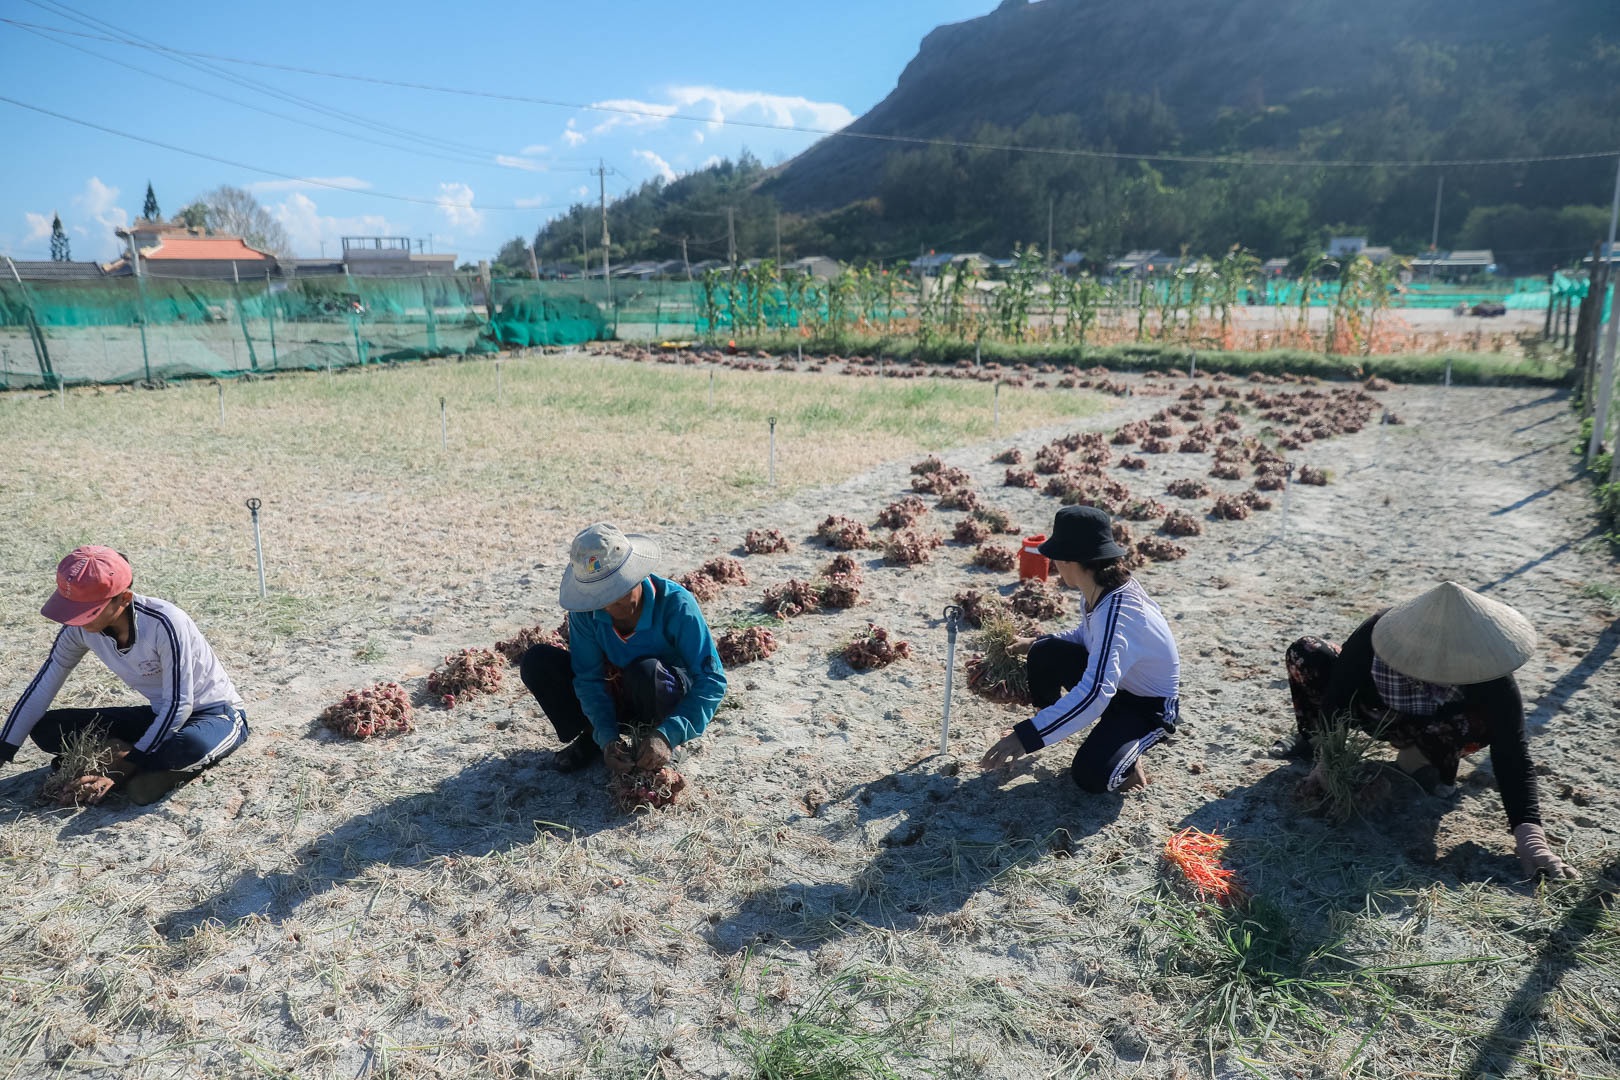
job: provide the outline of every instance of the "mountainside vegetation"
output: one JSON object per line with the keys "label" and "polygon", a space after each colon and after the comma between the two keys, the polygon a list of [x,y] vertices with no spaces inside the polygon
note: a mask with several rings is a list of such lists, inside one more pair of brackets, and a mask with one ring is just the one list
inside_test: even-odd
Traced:
{"label": "mountainside vegetation", "polygon": [[[1328,232],[1351,232],[1411,253],[1428,247],[1438,185],[1443,182],[1439,247],[1493,247],[1503,268],[1533,273],[1580,256],[1604,230],[1615,166],[1613,156],[1503,165],[1406,166],[1350,163],[1536,158],[1620,148],[1620,10],[1609,0],[1366,0],[1352,7],[1319,0],[1151,0],[1130,6],[1087,0],[1008,1],[990,15],[933,30],[888,97],[838,136],[826,138],[781,168],[768,170],[748,156],[670,182],[650,181],[609,208],[615,260],[680,257],[683,236],[691,259],[726,258],[726,207],[734,208],[738,258],[774,256],[779,219],[783,258],[814,253],[857,261],[911,257],[928,250],[1008,252],[1018,245],[1053,245],[1102,257],[1138,247],[1218,253],[1238,244],[1264,257],[1292,256],[1317,246]],[[535,244],[543,260],[579,259],[583,234],[595,250],[602,230],[597,208],[580,205],[541,230]],[[1162,160],[1166,156],[1226,159],[1221,163]]]}

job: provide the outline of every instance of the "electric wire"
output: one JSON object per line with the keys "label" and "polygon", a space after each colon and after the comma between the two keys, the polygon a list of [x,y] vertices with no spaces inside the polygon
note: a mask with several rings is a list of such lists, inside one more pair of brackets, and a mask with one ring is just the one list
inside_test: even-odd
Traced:
{"label": "electric wire", "polygon": [[[341,72],[176,48],[158,43],[139,43],[55,27],[59,32],[152,49],[175,55],[346,81],[578,111],[601,112],[663,121],[667,120],[908,145],[1037,154],[1048,156],[1250,168],[1410,168],[1414,169],[1495,167],[1602,159],[1620,157],[1620,148],[1570,153],[1487,158],[1428,159],[1350,159],[1262,158],[1134,152],[1038,146],[826,128],[698,115],[595,102],[583,103],[551,98],[449,86]],[[18,20],[0,18],[0,22],[20,24]]]}
{"label": "electric wire", "polygon": [[369,189],[361,189],[316,178],[304,177],[226,158],[126,132],[0,95],[0,102],[31,111],[80,126],[176,153],[272,177],[359,195],[427,206],[484,211],[513,211],[534,212],[534,207],[451,202],[444,197],[436,199],[390,193]]}

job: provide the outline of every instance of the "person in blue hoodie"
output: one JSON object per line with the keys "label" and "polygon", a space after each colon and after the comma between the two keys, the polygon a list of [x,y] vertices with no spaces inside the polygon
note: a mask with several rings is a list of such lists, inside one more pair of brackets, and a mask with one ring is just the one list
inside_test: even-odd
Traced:
{"label": "person in blue hoodie", "polygon": [[566,745],[555,754],[554,766],[563,773],[586,768],[600,758],[616,773],[636,768],[654,771],[670,763],[674,748],[703,734],[724,696],[728,682],[711,633],[695,598],[677,583],[652,573],[659,549],[649,537],[624,533],[611,524],[597,523],[580,532],[573,541],[559,592],[560,605],[568,612],[568,648],[544,644],[532,646],[520,660],[520,676]]}

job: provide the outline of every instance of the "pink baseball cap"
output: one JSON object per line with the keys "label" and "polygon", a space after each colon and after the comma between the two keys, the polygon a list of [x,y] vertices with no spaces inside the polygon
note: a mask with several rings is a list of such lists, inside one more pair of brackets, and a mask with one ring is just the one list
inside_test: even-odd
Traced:
{"label": "pink baseball cap", "polygon": [[82,626],[94,620],[110,602],[132,586],[133,569],[121,554],[106,546],[82,546],[73,551],[59,563],[56,573],[57,589],[41,609],[41,614],[48,619],[70,626]]}

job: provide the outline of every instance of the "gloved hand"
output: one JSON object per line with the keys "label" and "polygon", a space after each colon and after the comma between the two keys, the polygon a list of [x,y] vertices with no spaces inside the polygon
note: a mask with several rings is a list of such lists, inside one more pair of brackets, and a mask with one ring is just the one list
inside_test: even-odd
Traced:
{"label": "gloved hand", "polygon": [[1557,880],[1578,878],[1576,871],[1563,862],[1551,849],[1542,825],[1528,822],[1519,825],[1514,830],[1516,842],[1516,853],[1527,876],[1534,878],[1542,875]]}

